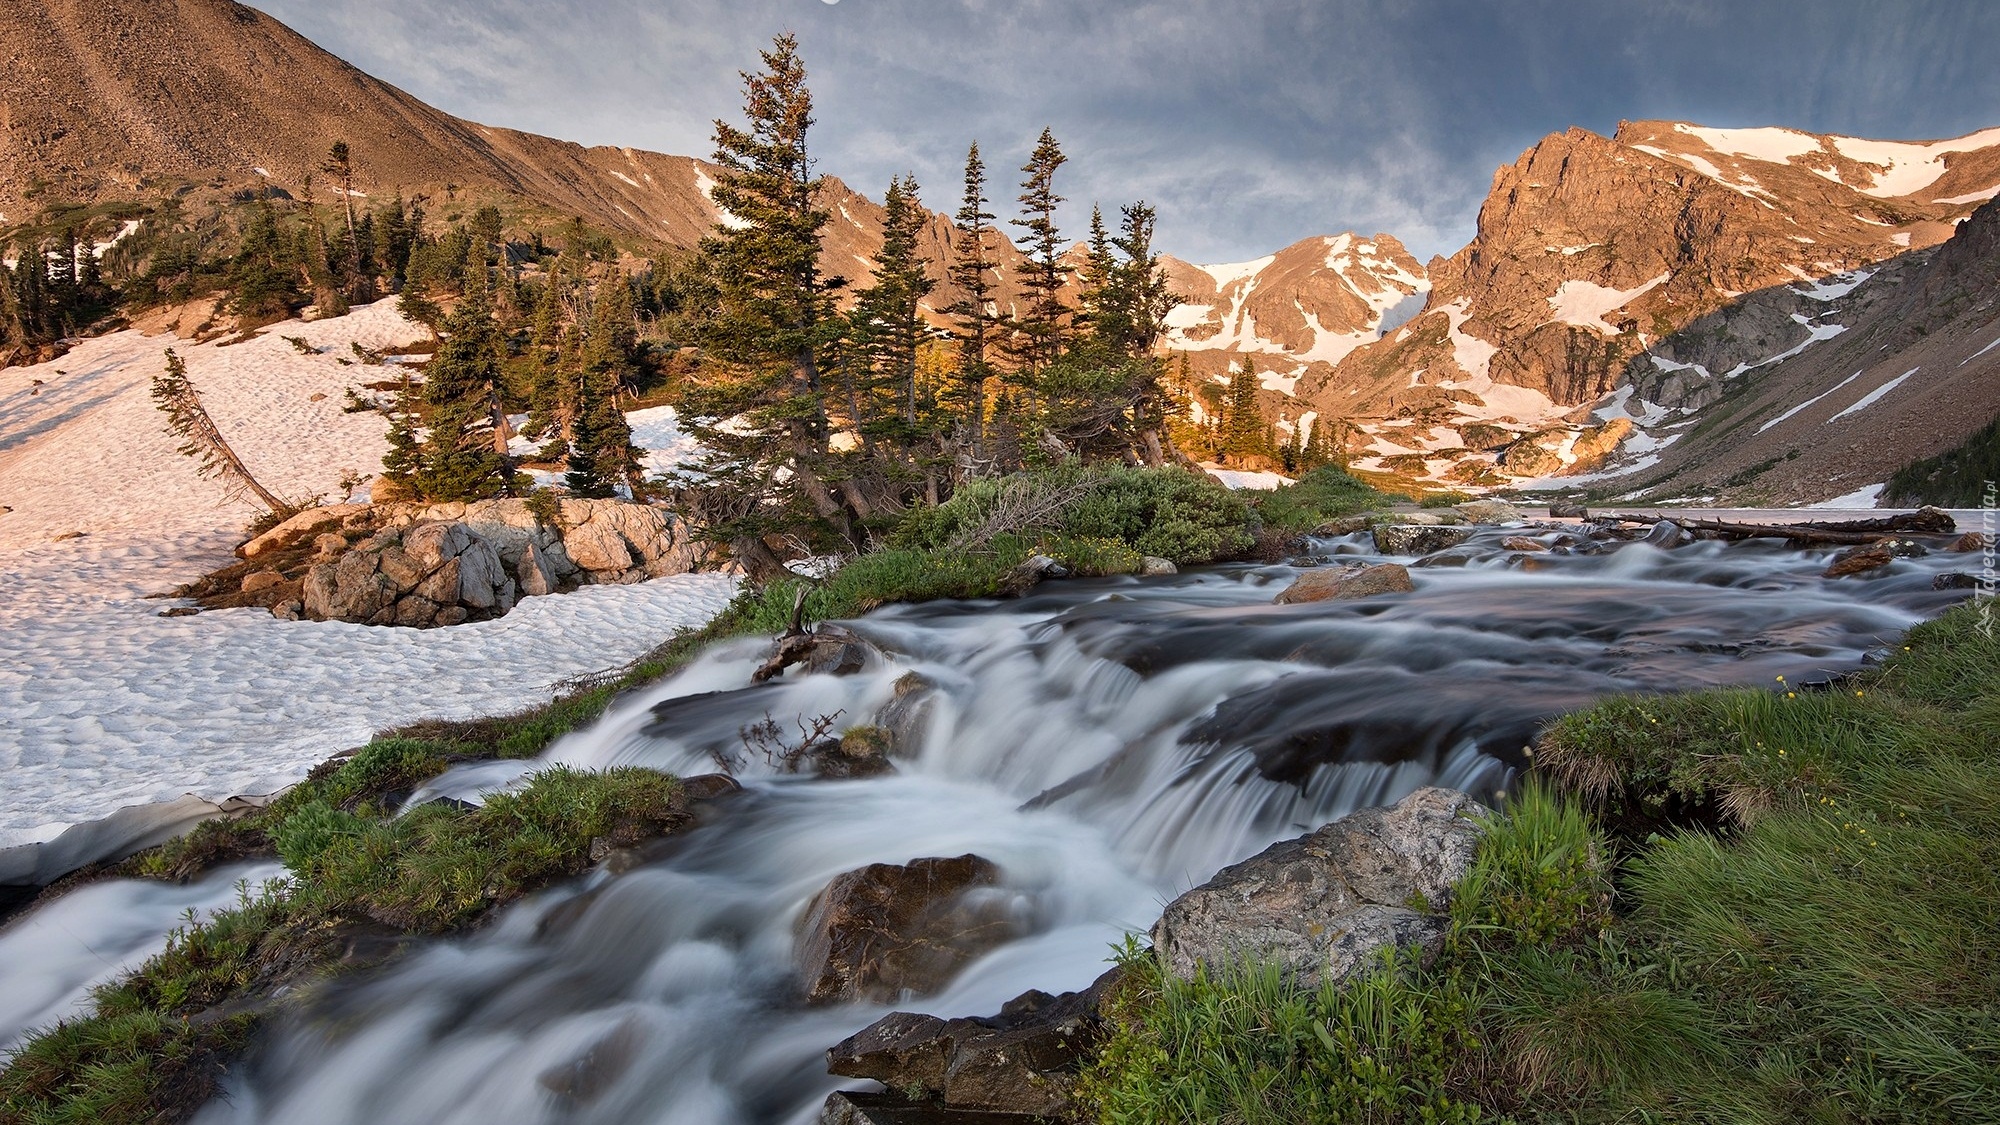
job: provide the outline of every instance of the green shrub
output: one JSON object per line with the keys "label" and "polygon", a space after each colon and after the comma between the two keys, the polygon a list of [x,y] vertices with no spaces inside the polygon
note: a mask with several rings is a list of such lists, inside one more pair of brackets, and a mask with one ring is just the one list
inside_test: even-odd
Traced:
{"label": "green shrub", "polygon": [[1160,556],[1181,565],[1200,564],[1240,554],[1251,546],[1249,511],[1240,497],[1206,475],[1175,468],[1084,467],[1068,465],[1049,470],[967,483],[944,505],[911,513],[895,533],[891,546],[921,550],[965,551],[997,543],[1006,538],[1039,544],[1067,539],[1121,544],[1138,554]]}
{"label": "green shrub", "polygon": [[1382,493],[1337,466],[1325,466],[1313,471],[1292,485],[1279,487],[1255,498],[1256,512],[1266,526],[1293,533],[1305,533],[1332,520],[1386,507],[1401,498]]}
{"label": "green shrub", "polygon": [[1481,930],[1504,941],[1546,946],[1572,943],[1599,934],[1612,921],[1608,847],[1577,801],[1560,799],[1532,780],[1515,792],[1504,812],[1482,820],[1483,833],[1476,859],[1459,885],[1453,904],[1454,923],[1460,928]]}

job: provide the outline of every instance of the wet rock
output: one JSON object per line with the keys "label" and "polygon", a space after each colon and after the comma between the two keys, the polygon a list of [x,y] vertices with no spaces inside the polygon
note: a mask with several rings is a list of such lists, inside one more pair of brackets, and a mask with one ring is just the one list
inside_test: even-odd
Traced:
{"label": "wet rock", "polygon": [[1175,575],[1179,573],[1178,568],[1171,560],[1155,556],[1143,556],[1139,575],[1150,577]]}
{"label": "wet rock", "polygon": [[1502,540],[1500,545],[1504,550],[1534,553],[1548,551],[1548,546],[1538,539],[1525,536],[1509,536]]}
{"label": "wet rock", "polygon": [[877,713],[874,725],[887,734],[887,754],[892,758],[913,759],[920,753],[933,709],[938,688],[936,682],[921,673],[911,671],[894,681],[892,699]]}
{"label": "wet rock", "polygon": [[1588,520],[1589,516],[1587,508],[1580,504],[1560,502],[1552,502],[1548,508],[1550,518]]}
{"label": "wet rock", "polygon": [[1478,556],[1475,552],[1462,548],[1438,552],[1418,559],[1410,565],[1419,568],[1462,568],[1474,561]]}
{"label": "wet rock", "polygon": [[1930,552],[1924,545],[1910,540],[1894,538],[1885,538],[1872,545],[1885,550],[1894,558],[1918,558],[1927,556]]}
{"label": "wet rock", "polygon": [[1520,511],[1510,503],[1495,499],[1482,499],[1456,505],[1453,510],[1470,522],[1484,524],[1495,524],[1519,521],[1522,517]]}
{"label": "wet rock", "polygon": [[1416,945],[1432,951],[1442,939],[1454,886],[1471,866],[1481,832],[1471,818],[1485,810],[1465,794],[1434,787],[1419,790],[1391,807],[1362,810],[1228,868],[1170,903],[1152,930],[1153,943],[1168,971],[1190,979],[1198,969],[1221,970],[1251,958],[1276,965],[1301,987],[1317,987],[1322,981],[1345,979],[1373,962],[1383,947]]}
{"label": "wet rock", "polygon": [[628,1017],[572,1060],[544,1070],[537,1078],[537,1084],[571,1105],[588,1104],[600,1096],[628,1071],[635,1060],[644,1034],[635,1017]]}
{"label": "wet rock", "polygon": [[711,773],[681,779],[681,791],[692,801],[708,801],[742,792],[742,786],[736,779],[726,774]]}
{"label": "wet rock", "polygon": [[892,1092],[839,1091],[829,1095],[821,1111],[820,1125],[1031,1125],[1041,1119],[1026,1115],[1010,1113],[995,1113],[949,1108],[923,1101],[912,1101]]}
{"label": "wet rock", "polygon": [[1981,533],[1973,532],[1968,532],[1952,542],[1945,550],[1954,553],[1967,553],[1984,551],[1988,545],[1986,539]]}
{"label": "wet rock", "polygon": [[1021,596],[1045,579],[1058,579],[1068,577],[1068,570],[1048,555],[1035,554],[1014,567],[1000,580],[999,586],[1003,595],[1016,597]]}
{"label": "wet rock", "polygon": [[1840,578],[1868,572],[1888,566],[1895,557],[1891,550],[1878,544],[1855,548],[1839,553],[1822,575],[1826,578]]}
{"label": "wet rock", "polygon": [[815,772],[825,779],[849,779],[875,777],[895,773],[895,767],[888,757],[889,734],[880,727],[862,726],[848,729],[837,742],[830,740],[815,749],[812,755]]}
{"label": "wet rock", "polygon": [[921,858],[904,865],[875,864],[837,876],[810,904],[801,923],[795,953],[809,1003],[831,1003],[857,1000],[892,1001],[907,991],[923,995],[945,985],[970,959],[1016,936],[1002,897],[981,891],[998,883],[999,869],[988,860],[969,854],[951,858]]}
{"label": "wet rock", "polygon": [[1103,1033],[1102,1004],[1118,986],[1121,972],[1113,968],[1084,991],[1056,996],[1033,990],[1007,1003],[996,1017],[945,1020],[913,1013],[895,1012],[828,1051],[829,1073],[879,1081],[896,1091],[917,1094],[948,1110],[1059,1118],[1069,1110],[1075,1072],[1089,1059]]}
{"label": "wet rock", "polygon": [[1935,576],[1932,583],[1932,589],[1937,591],[1960,590],[1977,590],[1987,587],[1987,581],[1980,576],[1961,572],[1949,572]]}
{"label": "wet rock", "polygon": [[1645,536],[1643,542],[1662,549],[1673,549],[1694,542],[1695,538],[1692,534],[1673,521],[1664,519],[1655,523]]}
{"label": "wet rock", "polygon": [[1410,593],[1415,589],[1407,568],[1398,564],[1384,564],[1375,566],[1356,568],[1325,567],[1306,571],[1274,599],[1276,604],[1297,604],[1331,600],[1350,600],[1391,593]]}
{"label": "wet rock", "polygon": [[822,625],[813,633],[814,643],[804,662],[808,672],[838,676],[852,675],[861,671],[867,666],[875,652],[874,646],[850,630],[838,625]]}
{"label": "wet rock", "polygon": [[1378,553],[1393,556],[1417,556],[1430,554],[1462,545],[1471,539],[1474,533],[1470,528],[1430,524],[1402,523],[1393,525],[1378,525],[1372,529],[1373,540]]}

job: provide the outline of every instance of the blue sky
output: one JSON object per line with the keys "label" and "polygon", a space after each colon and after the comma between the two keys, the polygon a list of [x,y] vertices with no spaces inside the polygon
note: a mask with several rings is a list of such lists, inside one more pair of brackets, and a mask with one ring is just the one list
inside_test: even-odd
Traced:
{"label": "blue sky", "polygon": [[460,116],[579,141],[708,156],[713,118],[738,114],[739,72],[779,30],[798,34],[818,106],[814,145],[823,169],[877,198],[891,174],[914,171],[932,208],[955,208],[966,143],[980,141],[1005,213],[1029,147],[1047,124],[1072,156],[1059,184],[1080,229],[1089,204],[1148,199],[1160,209],[1163,248],[1204,263],[1254,258],[1313,233],[1389,231],[1424,257],[1463,245],[1494,171],[1544,135],[1574,125],[1609,134],[1620,119],[1670,118],[1717,126],[1773,125],[1890,139],[1954,136],[2000,123],[2000,3],[1986,0],[839,0],[253,0],[259,6],[352,63]]}

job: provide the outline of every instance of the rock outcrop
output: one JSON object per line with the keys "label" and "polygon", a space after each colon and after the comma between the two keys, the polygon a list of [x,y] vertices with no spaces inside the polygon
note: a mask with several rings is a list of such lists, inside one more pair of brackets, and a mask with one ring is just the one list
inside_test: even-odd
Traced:
{"label": "rock outcrop", "polygon": [[1250,959],[1277,966],[1302,988],[1345,979],[1371,964],[1385,946],[1435,948],[1443,935],[1454,888],[1473,862],[1481,832],[1473,818],[1485,810],[1464,793],[1425,787],[1387,808],[1363,809],[1298,839],[1281,842],[1230,868],[1171,902],[1151,931],[1153,945],[1167,971],[1190,978],[1199,970],[1227,971]]}
{"label": "rock outcrop", "polygon": [[341,504],[306,510],[243,545],[244,562],[217,574],[230,577],[237,604],[267,604],[279,617],[421,627],[447,625],[505,615],[522,597],[558,593],[589,584],[622,584],[689,572],[702,560],[702,550],[678,516],[659,508],[611,500],[565,500],[550,508],[515,499],[431,505],[397,502],[373,505]]}
{"label": "rock outcrop", "polygon": [[795,952],[807,1002],[894,1001],[906,993],[924,995],[944,986],[969,960],[1017,935],[1004,897],[994,890],[1000,870],[988,860],[969,854],[951,858],[920,858],[903,865],[875,864],[837,876],[810,904],[802,920]]}
{"label": "rock outcrop", "polygon": [[1378,524],[1372,530],[1373,542],[1379,554],[1394,556],[1419,556],[1460,546],[1472,538],[1474,530],[1466,527],[1404,523],[1400,524]]}

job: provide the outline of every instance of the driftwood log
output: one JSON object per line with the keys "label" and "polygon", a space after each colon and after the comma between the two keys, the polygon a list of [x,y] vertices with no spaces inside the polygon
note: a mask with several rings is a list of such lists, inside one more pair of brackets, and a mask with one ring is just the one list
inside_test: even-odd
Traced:
{"label": "driftwood log", "polygon": [[1949,514],[1939,509],[1927,507],[1916,512],[1876,519],[1831,522],[1811,521],[1792,524],[1760,524],[1692,518],[1676,518],[1660,515],[1606,515],[1601,517],[1634,524],[1656,524],[1666,519],[1685,529],[1711,532],[1732,539],[1781,538],[1800,544],[1841,545],[1866,545],[1892,535],[1948,535],[1956,532],[1956,523]]}

